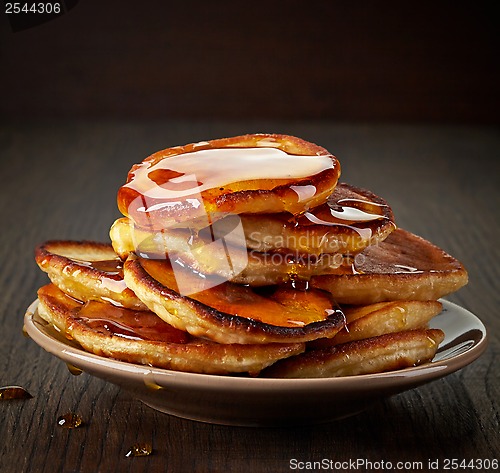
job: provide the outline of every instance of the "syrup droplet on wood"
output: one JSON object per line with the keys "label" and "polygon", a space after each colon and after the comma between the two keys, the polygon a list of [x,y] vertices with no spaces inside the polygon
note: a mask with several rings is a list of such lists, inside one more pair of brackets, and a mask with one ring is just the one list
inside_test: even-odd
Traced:
{"label": "syrup droplet on wood", "polygon": [[139,457],[148,456],[152,454],[152,448],[151,444],[145,443],[137,443],[133,445],[132,445],[129,450],[125,456],[128,457]]}
{"label": "syrup droplet on wood", "polygon": [[67,362],[67,367],[70,373],[75,376],[81,375],[83,371],[79,368],[75,366],[68,363]]}
{"label": "syrup droplet on wood", "polygon": [[78,414],[70,413],[66,413],[58,418],[57,421],[58,425],[64,428],[66,428],[71,429],[80,427],[83,423],[83,419]]}
{"label": "syrup droplet on wood", "polygon": [[0,400],[5,400],[26,399],[30,399],[34,397],[27,391],[23,388],[19,386],[7,386],[0,388]]}

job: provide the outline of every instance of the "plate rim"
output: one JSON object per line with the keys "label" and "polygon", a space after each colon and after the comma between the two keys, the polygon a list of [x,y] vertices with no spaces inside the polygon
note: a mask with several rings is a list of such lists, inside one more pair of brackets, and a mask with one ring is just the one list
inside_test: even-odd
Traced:
{"label": "plate rim", "polygon": [[[477,325],[482,337],[464,351],[456,355],[436,361],[427,362],[421,365],[387,372],[340,377],[322,378],[255,378],[176,371],[167,369],[121,361],[87,352],[82,348],[74,347],[51,336],[37,326],[38,322],[34,320],[38,306],[38,298],[29,305],[24,317],[25,330],[37,345],[66,363],[73,364],[79,368],[78,361],[87,364],[111,367],[120,372],[126,372],[130,375],[153,375],[177,384],[195,384],[206,389],[213,387],[217,388],[219,383],[227,387],[262,390],[269,389],[276,389],[280,386],[286,389],[295,388],[327,387],[332,388],[336,386],[345,388],[345,385],[358,384],[362,385],[369,379],[372,389],[374,380],[382,382],[400,378],[404,385],[404,378],[413,378],[430,373],[430,380],[450,374],[466,366],[476,360],[485,350],[488,344],[488,333],[484,324],[475,314],[455,303],[442,299],[443,309],[458,310]],[[60,354],[64,355],[63,359]]]}

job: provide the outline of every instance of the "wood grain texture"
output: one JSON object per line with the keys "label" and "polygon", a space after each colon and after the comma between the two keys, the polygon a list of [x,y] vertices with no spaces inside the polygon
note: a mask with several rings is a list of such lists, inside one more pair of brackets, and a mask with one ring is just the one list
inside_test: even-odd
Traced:
{"label": "wood grain texture", "polygon": [[[340,461],[359,458],[392,461],[426,461],[438,458],[500,458],[500,394],[499,249],[499,174],[500,134],[493,128],[386,126],[353,126],[330,123],[287,122],[99,122],[5,123],[0,132],[0,185],[2,226],[0,252],[2,267],[0,274],[0,375],[1,385],[21,384],[35,396],[31,400],[0,402],[0,472],[228,472],[287,472],[290,458],[306,461],[328,458]],[[490,344],[484,355],[472,365],[445,378],[381,402],[355,417],[321,426],[296,428],[234,428],[197,423],[157,413],[112,385],[88,375],[72,376],[63,364],[21,334],[23,313],[46,278],[34,264],[33,249],[36,243],[52,238],[95,239],[107,241],[109,226],[118,215],[114,198],[131,165],[158,149],[188,142],[259,131],[294,134],[322,145],[338,156],[343,168],[342,180],[377,192],[392,204],[398,224],[433,241],[464,262],[470,273],[470,285],[448,298],[477,314],[489,328]],[[68,411],[80,413],[86,425],[70,432],[56,425],[56,417]],[[152,442],[154,455],[144,458],[125,458],[128,448],[136,442]]]}

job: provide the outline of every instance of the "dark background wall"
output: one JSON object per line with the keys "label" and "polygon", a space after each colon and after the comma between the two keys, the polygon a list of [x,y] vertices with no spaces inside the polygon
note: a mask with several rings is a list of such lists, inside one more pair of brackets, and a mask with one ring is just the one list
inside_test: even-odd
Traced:
{"label": "dark background wall", "polygon": [[491,2],[423,1],[247,1],[117,1],[82,0],[61,17],[35,27],[14,32],[6,14],[0,19],[1,91],[0,111],[3,118],[92,117],[173,118],[251,118],[326,119],[355,122],[418,122],[498,124],[500,74],[498,65],[499,49],[498,19]]}

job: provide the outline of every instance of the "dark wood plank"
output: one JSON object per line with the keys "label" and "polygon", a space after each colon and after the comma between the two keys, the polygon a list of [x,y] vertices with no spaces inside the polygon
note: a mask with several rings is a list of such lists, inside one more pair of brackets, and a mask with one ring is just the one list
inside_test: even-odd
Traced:
{"label": "dark wood plank", "polygon": [[498,109],[500,105],[498,56],[499,38],[493,5],[486,2],[419,1],[418,5],[392,0],[381,3],[340,1],[328,2],[289,0],[285,3],[254,1],[251,6],[230,1],[157,2],[147,7],[132,0],[103,3],[95,0],[86,0],[58,19],[27,30],[12,32],[5,17],[0,25],[0,38],[3,72],[0,78],[4,94],[0,109],[4,116],[129,117],[232,119],[271,117],[275,119],[330,119],[346,121],[425,121],[463,123],[498,123]]}
{"label": "dark wood plank", "polygon": [[[290,459],[315,462],[324,458],[340,461],[361,458],[377,461],[421,461],[426,466],[429,459],[461,458],[499,458],[500,340],[498,280],[499,195],[498,188],[500,138],[496,129],[455,127],[349,126],[329,123],[241,122],[98,122],[9,123],[1,128],[0,139],[1,152],[0,193],[2,200],[0,331],[0,384],[21,384],[35,396],[32,400],[0,402],[0,472],[190,471],[205,472],[222,471],[275,472],[290,471]],[[470,273],[470,284],[450,298],[482,317],[490,332],[490,347],[477,362],[448,377],[380,402],[357,416],[329,424],[314,427],[257,429],[217,426],[180,419],[155,412],[112,385],[88,375],[72,376],[63,364],[22,335],[22,314],[46,279],[33,262],[33,246],[49,238],[106,239],[110,224],[118,215],[114,197],[131,164],[162,147],[259,130],[291,133],[316,142],[336,153],[343,164],[343,180],[371,189],[391,202],[400,225],[434,241],[464,262]],[[73,431],[62,430],[56,423],[57,416],[69,411],[79,412],[86,425]],[[146,458],[126,458],[127,449],[135,442],[152,442],[155,454]]]}

